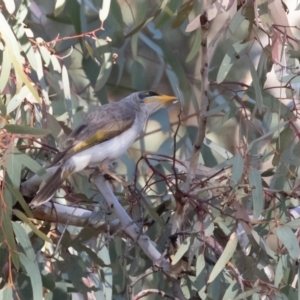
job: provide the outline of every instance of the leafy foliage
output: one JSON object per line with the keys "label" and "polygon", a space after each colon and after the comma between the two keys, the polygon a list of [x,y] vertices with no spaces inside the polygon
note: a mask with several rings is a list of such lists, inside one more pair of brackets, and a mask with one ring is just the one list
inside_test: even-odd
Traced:
{"label": "leafy foliage", "polygon": [[[165,294],[172,299],[282,299],[299,299],[299,168],[300,164],[299,121],[299,29],[291,25],[299,21],[299,5],[291,1],[202,1],[202,8],[198,1],[138,1],[96,0],[16,1],[4,1],[0,15],[0,112],[1,189],[0,230],[0,299],[75,299],[79,297],[91,299],[154,299]],[[98,106],[121,98],[134,91],[148,89],[176,95],[181,102],[168,111],[162,109],[151,117],[142,135],[114,166],[117,173],[134,182],[133,188],[128,191],[115,182],[111,183],[113,191],[133,222],[139,229],[136,238],[132,239],[101,193],[85,175],[77,174],[68,180],[57,193],[54,206],[46,205],[31,211],[28,204],[40,183],[48,178],[47,169],[65,138],[83,119],[86,114]],[[139,246],[140,238],[148,237],[168,267],[163,267]],[[195,165],[191,158],[201,132],[206,136],[200,144],[201,154]],[[207,112],[203,108],[203,90],[208,97]],[[195,170],[193,178],[189,179],[193,166]],[[202,57],[208,56],[208,66]],[[204,71],[207,67],[209,72],[207,79]]]}

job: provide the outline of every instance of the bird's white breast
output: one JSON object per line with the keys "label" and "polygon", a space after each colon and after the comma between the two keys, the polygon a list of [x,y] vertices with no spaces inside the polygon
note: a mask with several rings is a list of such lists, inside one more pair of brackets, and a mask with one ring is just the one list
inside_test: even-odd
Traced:
{"label": "bird's white breast", "polygon": [[106,159],[110,160],[114,160],[118,158],[125,153],[138,136],[144,124],[144,122],[136,118],[134,124],[127,130],[116,137],[87,149],[80,152],[76,154],[65,162],[64,167],[67,170],[72,170],[72,172],[78,172],[82,170],[88,166],[99,165]]}

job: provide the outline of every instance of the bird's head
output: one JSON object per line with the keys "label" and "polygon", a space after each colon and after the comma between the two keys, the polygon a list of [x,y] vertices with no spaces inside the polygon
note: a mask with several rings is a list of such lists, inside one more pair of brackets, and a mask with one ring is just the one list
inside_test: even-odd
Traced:
{"label": "bird's head", "polygon": [[177,98],[173,96],[164,95],[157,93],[153,91],[141,91],[143,92],[138,92],[134,94],[133,93],[133,98],[132,98],[141,110],[149,116],[151,114],[160,108],[170,103],[174,102]]}

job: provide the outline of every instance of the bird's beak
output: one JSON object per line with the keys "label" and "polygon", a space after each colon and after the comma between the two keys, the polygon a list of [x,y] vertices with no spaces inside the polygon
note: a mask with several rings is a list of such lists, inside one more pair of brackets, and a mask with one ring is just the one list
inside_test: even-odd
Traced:
{"label": "bird's beak", "polygon": [[177,102],[177,98],[174,96],[162,95],[158,95],[160,96],[153,96],[146,99],[145,100],[144,102],[147,103],[158,102],[167,103],[171,101],[173,101]]}

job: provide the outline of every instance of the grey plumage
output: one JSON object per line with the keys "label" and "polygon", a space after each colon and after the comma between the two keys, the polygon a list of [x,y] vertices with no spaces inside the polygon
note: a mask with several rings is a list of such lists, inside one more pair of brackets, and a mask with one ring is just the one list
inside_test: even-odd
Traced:
{"label": "grey plumage", "polygon": [[142,129],[149,115],[161,107],[166,102],[177,99],[175,97],[162,95],[149,91],[144,92],[133,93],[121,101],[104,105],[91,112],[78,127],[74,129],[65,142],[60,153],[55,157],[52,165],[56,165],[58,169],[49,179],[45,185],[39,191],[30,204],[31,208],[37,206],[49,201],[56,191],[70,174],[74,172],[78,172],[90,165],[101,164],[103,168],[109,161],[117,158],[123,154],[127,150],[137,137]]}

